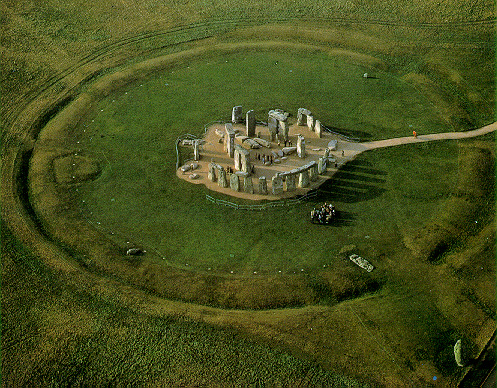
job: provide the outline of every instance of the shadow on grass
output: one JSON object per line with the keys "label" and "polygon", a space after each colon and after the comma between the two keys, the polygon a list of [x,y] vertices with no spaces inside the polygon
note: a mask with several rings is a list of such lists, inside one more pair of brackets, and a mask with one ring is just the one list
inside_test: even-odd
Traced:
{"label": "shadow on grass", "polygon": [[381,178],[387,174],[385,171],[370,168],[368,164],[362,161],[352,161],[341,168],[333,177],[322,184],[318,190],[319,195],[318,200],[340,201],[347,203],[354,203],[373,199],[383,194],[386,190],[383,186],[385,179]]}

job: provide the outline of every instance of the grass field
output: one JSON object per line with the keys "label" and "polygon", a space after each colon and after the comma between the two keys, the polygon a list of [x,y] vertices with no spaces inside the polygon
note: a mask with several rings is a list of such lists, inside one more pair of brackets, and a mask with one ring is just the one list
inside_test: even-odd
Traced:
{"label": "grass field", "polygon": [[[175,178],[173,140],[183,132],[201,133],[204,123],[228,116],[232,105],[242,104],[264,119],[268,108],[281,107],[293,113],[304,104],[327,125],[368,141],[417,133],[459,131],[479,127],[495,120],[494,52],[495,12],[491,1],[319,2],[157,2],[152,0],[96,2],[89,6],[78,0],[62,3],[56,0],[38,4],[22,1],[1,4],[2,44],[2,386],[312,386],[455,387],[476,362],[495,329],[494,138],[403,146],[364,153],[323,186],[316,202],[331,201],[342,211],[341,223],[326,228],[307,223],[313,203],[249,215],[207,203],[202,189]],[[69,103],[117,70],[117,78],[142,61],[176,52],[180,64],[163,66],[166,70],[152,75],[137,71],[141,80],[116,90],[101,85],[98,98],[89,114],[80,106],[83,119],[53,124]],[[89,154],[90,159],[78,159],[84,173],[95,175],[97,160],[103,171],[94,181],[76,185],[56,181],[50,166],[67,166],[61,157],[77,149]],[[339,251],[347,245],[377,266],[372,274],[363,273]],[[147,256],[128,262],[123,254],[127,239],[148,249]],[[454,364],[452,348],[457,339],[463,339],[468,366],[460,368]],[[211,50],[218,45],[241,44],[251,50]],[[188,49],[210,55],[182,56]],[[362,82],[365,71],[378,78]],[[59,136],[46,135],[50,126]]]}

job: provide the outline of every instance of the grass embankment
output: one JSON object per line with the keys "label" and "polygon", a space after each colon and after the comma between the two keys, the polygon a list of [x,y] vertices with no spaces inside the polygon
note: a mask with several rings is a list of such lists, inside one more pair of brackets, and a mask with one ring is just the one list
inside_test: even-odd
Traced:
{"label": "grass embankment", "polygon": [[193,321],[178,315],[164,316],[150,316],[138,313],[118,301],[95,292],[89,282],[85,291],[73,288],[72,282],[51,272],[19,244],[9,231],[2,226],[2,385],[6,387],[35,386],[69,386],[142,385],[169,386],[173,385],[246,386],[256,384],[283,386],[294,386],[304,383],[314,386],[363,387],[352,379],[325,371],[308,361],[299,359],[282,350],[256,343],[238,333]]}
{"label": "grass embankment", "polygon": [[434,262],[440,261],[449,250],[463,246],[468,238],[479,232],[482,226],[487,224],[488,218],[492,216],[493,204],[494,183],[489,177],[494,176],[494,162],[493,147],[491,142],[483,143],[473,143],[469,146],[464,143],[460,143],[458,162],[459,180],[454,193],[442,203],[440,209],[433,215],[431,220],[416,234],[411,238],[406,238],[406,243],[413,251],[417,258]]}

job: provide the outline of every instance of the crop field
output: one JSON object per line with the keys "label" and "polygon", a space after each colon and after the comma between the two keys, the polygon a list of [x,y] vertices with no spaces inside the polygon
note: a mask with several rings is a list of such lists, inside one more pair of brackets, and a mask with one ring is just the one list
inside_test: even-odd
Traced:
{"label": "crop field", "polygon": [[[407,144],[362,152],[316,190],[316,196],[299,204],[260,211],[235,210],[206,201],[206,194],[241,204],[253,203],[216,193],[176,178],[175,140],[184,133],[201,135],[207,122],[230,119],[232,105],[255,110],[257,120],[266,121],[268,109],[281,108],[295,116],[299,107],[309,108],[326,127],[364,142],[409,136],[415,129],[420,136],[477,129],[495,122],[495,15],[492,1],[376,1],[238,2],[158,2],[154,0],[93,2],[51,0],[39,4],[7,1],[1,5],[2,37],[1,81],[2,191],[2,387],[112,386],[207,387],[479,387],[495,363],[495,133],[472,138]],[[334,203],[340,216],[331,226],[310,224],[309,211],[324,202]],[[370,274],[348,260],[352,252],[366,258],[376,267]],[[453,347],[461,339],[464,365],[456,364]],[[147,253],[128,257],[126,249],[139,246]]]}

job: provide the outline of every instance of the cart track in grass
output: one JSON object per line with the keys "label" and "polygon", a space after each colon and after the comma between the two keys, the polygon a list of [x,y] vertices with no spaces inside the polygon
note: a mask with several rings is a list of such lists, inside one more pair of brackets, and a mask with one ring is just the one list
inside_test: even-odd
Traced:
{"label": "cart track in grass", "polygon": [[[13,105],[20,104],[16,109],[12,109],[4,119],[7,124],[3,145],[2,194],[3,203],[2,214],[4,221],[16,235],[22,234],[20,239],[55,268],[64,272],[77,275],[79,281],[91,279],[93,283],[98,283],[99,273],[89,274],[79,266],[70,261],[70,253],[50,239],[33,220],[32,210],[26,208],[26,204],[19,198],[20,188],[28,186],[16,180],[27,179],[19,170],[26,164],[21,159],[32,146],[44,124],[61,109],[69,103],[81,87],[110,67],[125,63],[130,58],[123,56],[114,60],[109,57],[121,50],[151,39],[164,38],[183,32],[201,31],[205,26],[215,24],[224,30],[226,20],[220,20],[178,28],[178,30],[153,33],[144,33],[136,36],[125,38],[101,47],[85,57],[76,64],[52,77],[40,87],[18,98]],[[226,325],[231,324],[235,327],[244,327],[239,322],[244,319],[249,319],[256,313],[238,312],[228,312],[221,318],[216,318],[212,309],[172,302],[173,311],[183,311],[197,317],[209,313],[214,316],[203,319],[208,322]],[[410,137],[363,144],[364,150],[423,141],[442,140],[444,135],[448,138],[463,138],[483,134],[476,131],[468,131],[453,137],[451,133],[432,135],[420,135],[417,140]],[[166,43],[142,52],[133,52],[133,58],[145,54],[150,55],[167,47],[207,38],[216,34],[213,32],[198,38],[192,38]],[[361,21],[337,18],[337,19],[317,19],[322,22],[369,24],[396,26],[415,26],[407,23],[397,23],[377,21]],[[108,286],[113,289],[128,291],[133,287],[112,278]],[[74,75],[73,83],[60,92],[51,95],[55,86]],[[456,24],[462,26],[479,24],[488,25],[495,24],[495,19]],[[419,23],[417,27],[430,28],[440,28],[446,25],[442,23]],[[272,329],[259,323],[254,325],[253,332],[258,334]],[[242,19],[247,26],[257,25],[242,18],[231,23],[232,28],[241,26]],[[479,130],[487,133],[496,130],[496,122]],[[278,334],[281,340],[294,341],[293,334]],[[302,18],[288,18],[286,19],[270,19],[270,22],[281,23]],[[154,300],[143,309],[152,311],[158,298],[150,298]],[[290,312],[277,311],[278,316],[289,314],[298,315],[297,311]],[[321,312],[324,308],[311,306],[311,310]],[[94,65],[107,61],[102,67],[90,68]],[[30,136],[33,143],[23,141]],[[32,111],[28,109],[31,104],[35,105]],[[26,341],[30,337],[23,337],[20,341]],[[40,105],[36,105],[37,100],[41,100]],[[21,117],[26,110],[26,117]]]}

